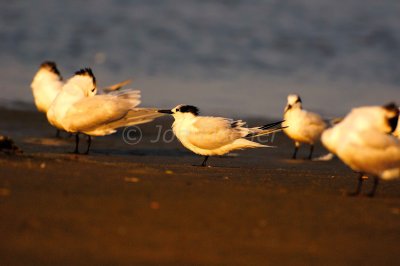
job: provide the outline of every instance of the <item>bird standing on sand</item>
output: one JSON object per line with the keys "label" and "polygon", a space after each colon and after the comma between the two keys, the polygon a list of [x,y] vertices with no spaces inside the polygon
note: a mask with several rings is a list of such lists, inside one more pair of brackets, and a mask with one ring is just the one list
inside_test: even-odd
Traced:
{"label": "bird standing on sand", "polygon": [[161,113],[171,114],[175,120],[172,126],[174,133],[183,145],[188,149],[197,154],[205,156],[204,160],[201,166],[205,166],[209,156],[219,155],[223,155],[231,151],[249,148],[270,147],[270,146],[260,144],[246,139],[252,137],[270,134],[282,130],[281,121],[260,127],[250,128],[244,127],[246,123],[240,120],[235,121],[227,118],[204,116],[199,116],[199,111],[197,107],[189,105],[179,105],[171,110],[158,110]]}
{"label": "bird standing on sand", "polygon": [[317,143],[320,139],[322,132],[326,129],[327,125],[321,117],[321,116],[315,113],[307,111],[302,108],[302,102],[300,97],[296,94],[290,94],[287,98],[287,104],[284,110],[284,121],[283,126],[287,126],[283,130],[290,139],[294,140],[295,147],[292,159],[296,159],[298,150],[302,142],[310,145],[310,151],[308,159],[312,159],[313,152],[315,143]]}
{"label": "bird standing on sand", "polygon": [[90,68],[85,68],[75,73],[75,75],[67,81],[51,105],[47,113],[47,117],[50,123],[57,128],[72,133],[76,133],[76,142],[75,153],[78,153],[79,139],[79,132],[88,135],[88,145],[86,155],[89,151],[91,142],[91,136],[103,136],[115,133],[117,128],[150,122],[161,115],[156,109],[146,108],[136,108],[140,103],[140,91],[132,90],[124,90],[102,95],[96,95],[97,92],[95,76]]}
{"label": "bird standing on sand", "polygon": [[391,134],[396,128],[398,122],[399,110],[395,104],[390,104],[382,107],[378,106],[355,108],[346,116],[344,120],[332,128],[326,130],[323,134],[321,140],[327,149],[338,156],[344,163],[359,174],[358,184],[355,192],[348,195],[359,195],[365,175],[372,175],[374,178],[374,184],[371,192],[366,195],[373,197],[380,179],[388,180],[400,177],[400,140]]}
{"label": "bird standing on sand", "polygon": [[[31,83],[31,87],[33,94],[35,104],[39,112],[47,113],[52,103],[65,84],[55,62],[51,61],[44,61],[40,66]],[[130,83],[130,79],[122,82],[112,85],[103,89],[103,92],[108,93],[117,90]],[[57,131],[57,136],[59,136],[59,131]]]}

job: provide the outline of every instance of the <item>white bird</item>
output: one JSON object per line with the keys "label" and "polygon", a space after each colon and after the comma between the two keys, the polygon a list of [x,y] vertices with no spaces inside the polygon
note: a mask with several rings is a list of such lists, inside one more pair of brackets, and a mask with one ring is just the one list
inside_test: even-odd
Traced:
{"label": "white bird", "polygon": [[[52,103],[65,84],[55,62],[51,61],[44,61],[40,66],[31,83],[31,87],[34,99],[35,104],[39,112],[47,113]],[[131,82],[131,80],[127,80],[107,87],[102,90],[105,93],[107,93],[118,90]],[[57,136],[59,136],[59,131],[57,131]]]}
{"label": "white bird", "polygon": [[341,122],[332,128],[326,130],[322,136],[322,142],[327,149],[338,156],[342,161],[352,169],[360,174],[356,191],[349,195],[358,195],[361,191],[362,183],[366,175],[372,175],[374,178],[374,186],[368,196],[373,196],[378,185],[379,179],[388,180],[400,177],[400,140],[395,137],[391,134],[395,129],[397,125],[399,114],[398,106],[390,104],[382,107],[378,106],[362,107],[353,109]]}
{"label": "white bird", "polygon": [[327,125],[321,117],[321,116],[315,113],[307,111],[302,108],[302,103],[301,99],[298,95],[294,94],[290,94],[287,98],[287,104],[284,110],[284,121],[283,126],[285,127],[283,130],[288,137],[294,141],[295,147],[292,159],[296,159],[297,153],[301,143],[305,143],[310,145],[310,149],[309,158],[311,161],[314,148],[314,146],[320,139],[322,132],[326,129]]}
{"label": "white bird", "polygon": [[74,76],[67,81],[51,105],[47,113],[47,117],[50,123],[57,128],[72,133],[76,133],[76,142],[75,153],[78,153],[79,137],[79,133],[83,133],[89,136],[86,154],[89,152],[91,141],[91,136],[102,136],[111,134],[115,132],[117,128],[130,126],[149,122],[160,116],[156,109],[146,108],[136,108],[140,102],[140,91],[128,90],[119,91],[102,95],[96,95],[97,90],[95,77],[90,67],[76,72]]}
{"label": "white bird", "polygon": [[53,101],[61,90],[64,83],[61,75],[55,63],[50,61],[46,61],[41,64],[39,69],[35,75],[32,81],[31,86],[34,98],[35,104],[39,112],[47,113]]}
{"label": "white bird", "polygon": [[189,105],[179,105],[171,110],[158,110],[161,113],[171,114],[175,120],[172,126],[175,135],[186,148],[197,154],[205,156],[204,160],[201,166],[205,166],[209,156],[219,155],[223,155],[231,151],[249,148],[272,147],[245,139],[253,137],[269,134],[282,130],[281,121],[260,127],[250,128],[244,127],[246,123],[241,120],[235,121],[231,119],[221,117],[199,116],[199,111],[197,107]]}

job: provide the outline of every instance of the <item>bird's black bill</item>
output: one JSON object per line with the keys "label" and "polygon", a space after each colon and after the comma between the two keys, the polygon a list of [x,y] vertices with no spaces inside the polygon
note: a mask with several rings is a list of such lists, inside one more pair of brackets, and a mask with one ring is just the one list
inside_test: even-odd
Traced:
{"label": "bird's black bill", "polygon": [[172,114],[174,113],[170,110],[158,110],[159,113]]}

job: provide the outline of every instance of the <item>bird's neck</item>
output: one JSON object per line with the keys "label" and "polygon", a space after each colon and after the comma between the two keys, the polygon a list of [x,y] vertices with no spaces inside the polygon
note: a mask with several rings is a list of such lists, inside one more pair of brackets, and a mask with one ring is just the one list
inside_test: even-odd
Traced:
{"label": "bird's neck", "polygon": [[300,104],[298,103],[294,105],[293,105],[292,109],[296,109],[301,110],[303,109],[301,103]]}
{"label": "bird's neck", "polygon": [[195,122],[196,118],[194,115],[183,115],[179,117],[176,117],[174,122],[172,126],[174,132],[177,136],[181,135],[182,132],[188,131],[194,122]]}
{"label": "bird's neck", "polygon": [[293,107],[287,110],[286,111],[284,114],[285,117],[288,117],[293,115],[302,111],[301,106],[300,108],[296,106],[293,106]]}
{"label": "bird's neck", "polygon": [[61,92],[59,93],[58,94],[52,105],[52,107],[60,116],[60,113],[66,113],[69,108],[74,104],[79,101],[85,98],[85,95],[84,95],[82,90],[78,88],[74,87],[76,86],[72,84],[66,84],[63,88]]}
{"label": "bird's neck", "polygon": [[40,72],[36,74],[31,84],[32,88],[37,89],[35,88],[40,89],[49,85],[52,87],[54,86],[58,89],[61,89],[62,85],[62,81],[60,79],[57,75],[53,73],[44,72]]}

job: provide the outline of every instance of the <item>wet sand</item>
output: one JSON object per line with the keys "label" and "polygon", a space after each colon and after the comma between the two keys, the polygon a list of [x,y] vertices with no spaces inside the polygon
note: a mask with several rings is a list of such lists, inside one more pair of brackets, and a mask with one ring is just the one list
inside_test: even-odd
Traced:
{"label": "wet sand", "polygon": [[[310,265],[397,265],[399,260],[400,226],[400,181],[382,182],[375,198],[345,196],[346,191],[355,189],[356,175],[336,159],[326,162],[293,161],[288,159],[292,152],[292,146],[283,135],[278,135],[273,144],[279,148],[237,152],[236,156],[212,158],[208,161],[213,167],[201,168],[192,164],[201,164],[202,158],[187,151],[175,141],[171,143],[150,143],[157,133],[156,125],[168,126],[172,120],[167,118],[140,127],[145,136],[139,144],[130,147],[122,141],[121,134],[93,140],[93,152],[88,156],[70,154],[74,145],[74,138],[54,139],[55,130],[48,126],[44,116],[35,112],[0,110],[0,134],[11,136],[24,151],[22,155],[0,155],[0,257],[2,265],[84,265],[91,264],[114,265]],[[316,155],[325,154],[324,149],[317,147]],[[370,190],[371,181],[367,180],[365,190]],[[306,157],[306,150],[301,150],[300,157]],[[253,119],[251,125],[255,125],[257,119]]]}

